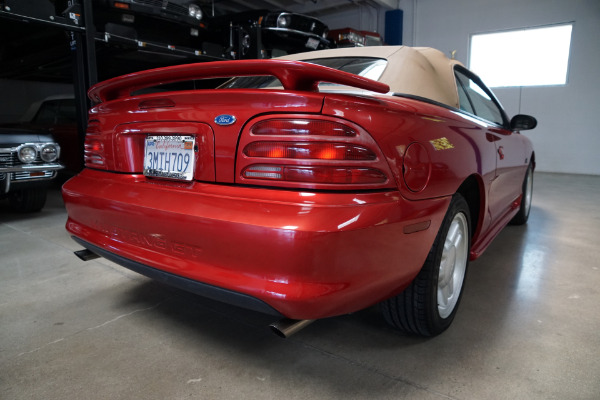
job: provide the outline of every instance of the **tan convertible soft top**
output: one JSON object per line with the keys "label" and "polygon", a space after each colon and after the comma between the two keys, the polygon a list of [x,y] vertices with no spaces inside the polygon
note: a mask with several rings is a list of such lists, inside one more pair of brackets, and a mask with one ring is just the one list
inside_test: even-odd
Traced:
{"label": "tan convertible soft top", "polygon": [[423,97],[454,107],[459,108],[459,102],[455,78],[453,69],[455,65],[463,65],[459,62],[448,58],[440,51],[432,48],[400,46],[370,46],[372,47],[342,48],[289,55],[280,58],[291,60],[307,60],[320,58],[367,57],[379,58],[388,60],[388,64],[379,81],[388,84],[392,92]]}

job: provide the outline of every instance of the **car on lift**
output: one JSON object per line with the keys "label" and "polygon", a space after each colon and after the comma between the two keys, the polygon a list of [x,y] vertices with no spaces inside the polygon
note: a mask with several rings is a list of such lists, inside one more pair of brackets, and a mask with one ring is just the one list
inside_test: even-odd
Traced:
{"label": "car on lift", "polygon": [[[524,224],[530,215],[535,155],[531,142],[521,131],[534,128],[538,122],[528,114],[509,118],[494,95],[474,73],[436,49],[399,46],[377,46],[326,50],[293,55],[275,60],[240,60],[176,66],[131,74],[99,83],[88,92],[93,102],[85,142],[85,169],[62,187],[68,215],[66,229],[83,248],[81,257],[101,256],[153,278],[219,300],[284,318],[273,327],[284,336],[316,319],[346,314],[379,304],[386,320],[394,327],[413,334],[433,337],[448,328],[457,313],[469,261],[478,258],[508,223]],[[139,89],[163,83],[225,76],[235,77],[218,88],[138,94]]]}
{"label": "car on lift", "polygon": [[338,47],[352,47],[375,46],[380,46],[384,45],[383,39],[379,33],[370,31],[358,30],[348,27],[339,29],[331,30],[328,35],[328,39]]}
{"label": "car on lift", "polygon": [[213,17],[209,28],[213,36],[220,37],[220,41],[225,50],[223,56],[233,59],[268,58],[289,54],[331,48],[332,44],[327,38],[328,26],[316,18],[296,13],[284,11],[254,10],[244,12]]}
{"label": "car on lift", "polygon": [[[210,18],[203,11],[201,1],[185,0],[91,0],[93,24],[96,31],[96,39],[103,39],[103,42],[135,47],[150,52],[158,46],[164,50],[173,50],[181,48],[200,53],[208,33],[205,21]],[[70,60],[70,55],[64,45],[64,32],[52,31],[37,33],[29,27],[25,29],[18,27],[18,31],[24,30],[25,32],[13,32],[13,28],[8,32],[10,41],[0,43],[0,53],[20,64],[6,66],[7,74],[24,64],[20,58],[30,59],[33,52],[37,58],[42,57],[47,61],[38,67],[48,74],[55,74],[58,65],[63,69],[64,58]],[[82,26],[82,2],[67,0],[0,0],[0,9],[18,15],[32,17],[40,21],[50,21],[66,25]],[[0,68],[0,76],[2,76],[5,68]],[[123,61],[132,61],[130,56]],[[11,72],[18,75],[19,71]]]}
{"label": "car on lift", "polygon": [[48,132],[14,127],[0,127],[0,199],[8,198],[11,208],[18,212],[33,212],[41,210],[45,204],[47,195],[47,189],[52,180],[56,177],[58,171],[64,167],[58,161],[60,154],[60,147]]}
{"label": "car on lift", "polygon": [[205,23],[206,17],[199,2],[186,0],[167,0],[163,1],[147,0],[93,0],[94,21],[97,31],[106,33],[113,36],[136,40],[142,42],[150,42],[176,46],[182,46],[200,49],[207,32]]}

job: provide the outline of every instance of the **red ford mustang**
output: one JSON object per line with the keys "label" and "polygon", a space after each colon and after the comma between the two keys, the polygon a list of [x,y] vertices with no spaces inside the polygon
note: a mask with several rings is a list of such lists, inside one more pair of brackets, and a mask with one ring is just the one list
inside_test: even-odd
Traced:
{"label": "red ford mustang", "polygon": [[[458,308],[468,262],[478,257],[505,225],[526,223],[530,209],[535,156],[530,141],[518,131],[536,127],[535,118],[520,114],[509,120],[491,91],[470,71],[433,48],[382,47],[323,50],[272,60],[229,61],[177,66],[130,74],[95,85],[88,94],[96,104],[90,111],[85,144],[85,170],[64,185],[63,193],[68,213],[67,230],[84,248],[82,256],[102,256],[144,275],[218,300],[282,317],[291,324],[278,326],[287,335],[311,320],[349,313],[380,303],[385,319],[398,330],[431,337],[448,328]],[[164,83],[216,77],[235,77],[217,89],[139,92]]]}

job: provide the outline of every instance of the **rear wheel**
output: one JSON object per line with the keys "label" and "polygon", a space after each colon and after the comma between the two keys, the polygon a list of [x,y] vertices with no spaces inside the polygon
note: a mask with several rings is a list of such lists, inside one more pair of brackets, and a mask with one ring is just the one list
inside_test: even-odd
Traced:
{"label": "rear wheel", "polygon": [[33,212],[40,211],[44,206],[46,201],[47,189],[45,188],[33,188],[16,191],[10,194],[10,199],[9,199],[11,207],[14,211],[21,212]]}
{"label": "rear wheel", "polygon": [[415,279],[404,292],[381,303],[382,312],[387,322],[394,327],[406,332],[423,336],[435,336],[448,328],[455,316],[462,293],[469,259],[470,243],[470,215],[467,201],[459,194],[455,194],[451,202],[443,222],[423,267]]}
{"label": "rear wheel", "polygon": [[528,219],[530,212],[532,200],[533,182],[533,166],[530,162],[523,182],[522,195],[521,202],[519,211],[513,218],[510,222],[511,225],[522,225],[526,223]]}

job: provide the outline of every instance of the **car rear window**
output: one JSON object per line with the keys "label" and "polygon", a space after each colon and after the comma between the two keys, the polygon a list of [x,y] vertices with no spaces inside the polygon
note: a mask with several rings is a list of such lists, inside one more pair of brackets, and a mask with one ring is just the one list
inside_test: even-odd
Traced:
{"label": "car rear window", "polygon": [[[387,60],[378,58],[358,57],[345,57],[341,58],[327,58],[304,60],[300,60],[302,61],[324,66],[375,80],[379,79],[384,70],[387,65]],[[282,84],[278,79],[272,76],[253,76],[251,77],[242,77],[234,78],[221,86],[221,88],[281,88]],[[326,86],[340,86],[328,83],[323,83],[318,86],[322,88]]]}

